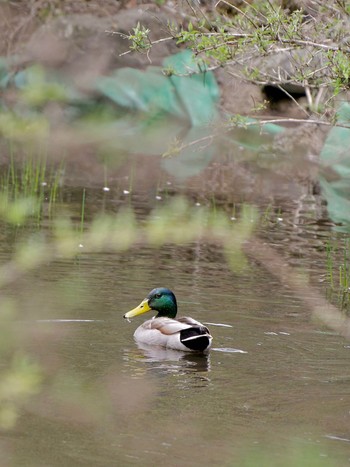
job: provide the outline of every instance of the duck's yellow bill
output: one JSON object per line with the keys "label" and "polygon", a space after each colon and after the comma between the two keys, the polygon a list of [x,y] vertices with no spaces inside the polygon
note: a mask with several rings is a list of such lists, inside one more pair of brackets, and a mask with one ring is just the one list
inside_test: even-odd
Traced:
{"label": "duck's yellow bill", "polygon": [[147,312],[151,310],[151,309],[148,304],[148,299],[144,299],[137,307],[131,310],[124,315],[124,318],[131,318]]}

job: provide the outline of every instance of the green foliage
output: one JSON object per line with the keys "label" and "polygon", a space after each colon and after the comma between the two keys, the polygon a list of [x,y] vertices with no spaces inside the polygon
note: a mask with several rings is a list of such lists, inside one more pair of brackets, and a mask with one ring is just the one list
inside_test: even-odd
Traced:
{"label": "green foliage", "polygon": [[[171,34],[178,44],[184,44],[193,51],[197,59],[201,58],[213,68],[234,65],[234,74],[261,84],[273,82],[282,85],[286,82],[306,86],[309,90],[315,87],[326,87],[333,92],[333,97],[340,92],[347,89],[349,85],[350,65],[348,39],[348,6],[338,1],[322,2],[318,0],[312,13],[301,10],[283,10],[277,0],[267,2],[243,2],[239,7],[234,6],[235,15],[230,18],[220,14],[220,3],[216,12],[215,27],[208,26],[208,21],[204,21],[203,16],[198,15],[197,21],[192,20],[187,26],[178,31],[171,29]],[[142,36],[141,46],[135,46],[135,36],[130,36],[132,50],[147,48],[148,53],[152,45],[148,40],[148,32],[141,34],[142,27],[138,25],[138,36]],[[316,108],[309,93],[309,108],[327,110],[332,103],[329,94],[325,94],[323,102]],[[265,57],[269,58],[271,65],[266,65]]]}
{"label": "green foliage", "polygon": [[2,363],[0,371],[0,430],[6,430],[14,428],[20,414],[21,409],[28,401],[32,396],[39,392],[42,380],[42,372],[38,364],[21,350],[21,342],[19,342],[17,334],[14,329],[14,320],[18,318],[16,311],[16,304],[14,300],[4,298],[4,293],[0,303],[0,356]]}
{"label": "green foliage", "polygon": [[37,114],[31,114],[29,113],[20,115],[12,111],[0,111],[0,135],[9,139],[15,139],[28,142],[38,139],[43,139],[47,136],[49,127],[49,122],[44,116]]}
{"label": "green foliage", "polygon": [[41,67],[37,66],[32,66],[28,72],[26,78],[26,82],[21,91],[23,101],[29,105],[34,106],[41,106],[46,103],[51,101],[62,102],[66,101],[68,98],[68,93],[62,83],[48,80],[45,70]]}
{"label": "green foliage", "polygon": [[39,216],[40,206],[38,199],[35,197],[17,197],[16,200],[12,201],[4,193],[0,195],[0,214],[5,222],[18,226],[23,224],[28,218],[35,217]]}
{"label": "green foliage", "polygon": [[349,238],[343,241],[340,239],[335,239],[328,242],[326,246],[326,281],[329,295],[332,300],[334,297],[339,307],[347,313],[350,311],[350,243]]}
{"label": "green foliage", "polygon": [[250,120],[249,117],[246,117],[239,114],[235,114],[237,115],[232,115],[230,118],[230,123],[239,128],[243,128],[246,129]]}
{"label": "green foliage", "polygon": [[42,378],[41,371],[39,365],[33,361],[28,356],[15,353],[8,368],[1,371],[0,394],[0,428],[4,430],[13,428],[19,416],[19,408],[33,395],[39,392]]}
{"label": "green foliage", "polygon": [[17,168],[13,162],[10,165],[0,178],[0,217],[6,222],[17,227],[23,225],[28,222],[33,222],[39,227],[44,214],[44,209],[47,208],[47,213],[49,217],[52,215],[54,207],[59,195],[59,187],[61,168],[55,171],[47,172],[46,163],[45,159],[27,157],[23,162],[22,167]]}
{"label": "green foliage", "polygon": [[349,55],[340,50],[334,53],[328,53],[330,64],[331,69],[334,75],[334,79],[332,84],[334,89],[334,93],[337,94],[346,86],[349,84],[350,70],[350,61]]}
{"label": "green foliage", "polygon": [[142,53],[146,53],[150,50],[151,46],[151,42],[149,36],[150,30],[146,28],[138,23],[136,27],[133,29],[133,33],[129,34],[128,38],[131,43],[130,48],[131,50]]}

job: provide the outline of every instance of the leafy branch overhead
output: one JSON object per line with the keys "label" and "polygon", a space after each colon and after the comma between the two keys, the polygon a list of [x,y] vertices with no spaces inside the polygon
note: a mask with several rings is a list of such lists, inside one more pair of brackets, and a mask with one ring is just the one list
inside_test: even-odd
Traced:
{"label": "leafy branch overhead", "polygon": [[[128,37],[131,42],[130,49],[149,53],[153,45],[161,41],[172,40],[189,48],[211,70],[224,66],[234,76],[259,85],[272,85],[281,86],[288,91],[291,86],[301,86],[306,90],[309,106],[312,111],[324,112],[333,97],[349,88],[350,66],[350,8],[348,2],[337,0],[325,2],[318,0],[312,2],[313,7],[292,11],[284,10],[277,1],[255,2],[250,4],[245,0],[241,8],[221,0],[217,4],[210,20],[204,15],[192,18],[187,25],[176,28],[172,25],[168,27],[170,35],[154,42],[150,40],[150,31],[139,24]],[[220,10],[221,6],[230,6],[235,14],[229,17],[227,13]]]}

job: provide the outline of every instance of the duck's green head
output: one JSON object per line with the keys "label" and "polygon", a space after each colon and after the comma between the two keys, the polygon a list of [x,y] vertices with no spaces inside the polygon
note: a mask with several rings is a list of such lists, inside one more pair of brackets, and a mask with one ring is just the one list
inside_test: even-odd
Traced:
{"label": "duck's green head", "polygon": [[126,313],[123,318],[130,318],[147,312],[153,310],[158,312],[157,317],[164,317],[175,318],[177,311],[177,304],[176,299],[174,293],[170,290],[166,288],[154,288],[149,294],[140,304],[139,306]]}

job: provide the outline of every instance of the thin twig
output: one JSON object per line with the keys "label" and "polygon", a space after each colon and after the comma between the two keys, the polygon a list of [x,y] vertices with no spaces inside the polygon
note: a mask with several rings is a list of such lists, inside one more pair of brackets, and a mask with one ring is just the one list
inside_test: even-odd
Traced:
{"label": "thin twig", "polygon": [[[176,38],[177,37],[172,36],[168,36],[154,41],[150,41],[150,46],[156,45],[156,44],[172,40]],[[105,33],[113,35],[118,35],[122,37],[124,39],[129,39],[129,35],[116,31],[105,30]],[[119,56],[123,56],[128,54],[134,52],[133,50],[127,50],[127,51],[120,54],[119,55]]]}
{"label": "thin twig", "polygon": [[[276,80],[276,79],[266,73],[260,73],[263,74],[266,78],[266,80],[259,79],[255,79],[243,76],[233,72],[234,71],[227,70],[227,73],[235,78],[239,79],[244,82],[261,86],[271,85],[272,86],[277,86],[281,84],[281,82]],[[301,84],[292,79],[285,79],[282,84],[295,84],[299,85]],[[309,88],[314,88],[318,89],[322,87],[327,87],[327,84],[314,85],[309,83],[308,84]]]}
{"label": "thin twig", "polygon": [[320,88],[316,96],[315,101],[315,108],[314,110],[319,108],[320,102],[321,99],[324,92],[324,88]]}
{"label": "thin twig", "polygon": [[[199,6],[198,9],[200,13],[204,19],[210,27],[212,30],[213,26],[210,20],[202,10]],[[196,18],[198,19],[197,13],[195,9],[192,4],[191,0],[186,0],[186,2],[189,6],[193,13]]]}
{"label": "thin twig", "polygon": [[312,108],[313,104],[312,101],[312,97],[311,93],[310,88],[309,86],[305,86],[305,92],[307,99],[309,107],[310,108]]}
{"label": "thin twig", "polygon": [[246,129],[250,127],[258,126],[262,127],[265,125],[270,124],[283,123],[281,124],[290,123],[299,123],[321,125],[331,127],[338,127],[350,129],[350,125],[337,124],[329,123],[331,122],[315,119],[307,119],[287,118],[283,118],[259,119],[259,116],[254,116],[255,121],[231,122],[224,127],[219,129],[221,130],[210,134],[200,138],[181,145],[173,151],[168,151],[165,155],[172,155],[172,153],[177,154],[182,151],[191,147],[205,142],[209,143],[216,138],[222,136],[223,134],[231,132],[235,128],[242,128]]}
{"label": "thin twig", "polygon": [[309,117],[310,116],[309,114],[297,101],[288,91],[279,84],[276,86],[293,101],[299,109]]}
{"label": "thin twig", "polygon": [[345,53],[350,53],[350,48],[343,47],[339,46],[335,46],[324,44],[323,44],[309,40],[291,39],[285,39],[281,38],[280,42],[288,44],[293,44],[297,45],[310,46],[323,49],[325,50],[336,51],[341,51]]}
{"label": "thin twig", "polygon": [[[334,124],[330,122],[325,121],[316,119],[308,119],[288,118],[275,118],[271,119],[260,120],[257,122],[248,122],[243,125],[247,126],[251,126],[259,124],[262,125],[272,123],[304,123],[320,125],[346,128],[350,129],[350,125]],[[255,116],[254,118],[258,119],[259,117],[260,116]]]}
{"label": "thin twig", "polygon": [[225,0],[218,0],[216,4],[215,3],[215,8],[217,8],[218,4],[223,3],[225,4],[236,11],[244,16],[244,18],[252,24],[255,29],[259,29],[258,25],[243,11],[237,7],[232,3],[230,3]]}
{"label": "thin twig", "polygon": [[261,15],[264,19],[266,21],[268,20],[266,16],[254,6],[254,4],[249,3],[245,0],[242,0],[243,3],[248,7],[253,9],[257,15],[257,16]]}

